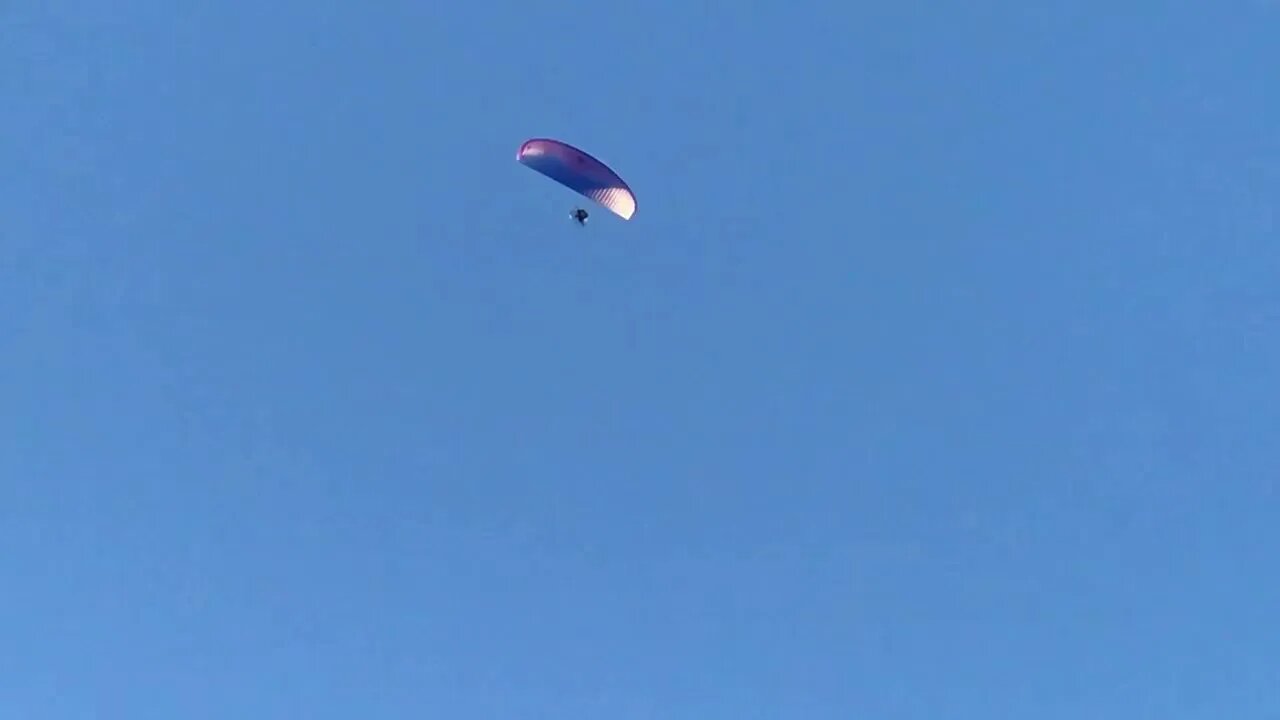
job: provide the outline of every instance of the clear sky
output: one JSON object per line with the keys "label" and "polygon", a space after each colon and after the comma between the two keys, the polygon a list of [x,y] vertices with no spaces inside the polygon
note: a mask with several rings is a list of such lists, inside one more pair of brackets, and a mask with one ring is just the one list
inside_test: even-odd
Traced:
{"label": "clear sky", "polygon": [[[436,718],[455,720],[1018,719],[1274,720],[1280,705],[1280,5],[1259,0],[1084,2],[571,2],[11,0],[0,11],[0,233],[0,716],[17,719]],[[529,136],[560,137],[602,158],[632,183],[640,208],[629,224],[600,211],[581,229],[567,215],[579,198],[514,161]]]}

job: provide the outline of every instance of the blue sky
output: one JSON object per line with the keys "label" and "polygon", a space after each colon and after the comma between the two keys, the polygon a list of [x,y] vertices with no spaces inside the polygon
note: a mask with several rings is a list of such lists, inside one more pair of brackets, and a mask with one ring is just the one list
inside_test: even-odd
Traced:
{"label": "blue sky", "polygon": [[[1280,231],[1279,5],[1261,2],[717,3],[315,2],[18,2],[3,7],[0,233],[0,710],[14,718],[734,718],[1264,719],[1280,713],[1280,493]],[[515,149],[529,136],[561,137],[608,161],[636,189],[640,212],[628,224],[599,211],[585,230],[566,217],[577,198],[514,162]]]}

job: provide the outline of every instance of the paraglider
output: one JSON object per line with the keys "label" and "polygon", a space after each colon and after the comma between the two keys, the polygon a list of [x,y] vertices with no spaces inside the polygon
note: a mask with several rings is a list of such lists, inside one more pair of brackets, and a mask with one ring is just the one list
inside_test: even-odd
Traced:
{"label": "paraglider", "polygon": [[[516,158],[519,163],[596,202],[624,220],[630,220],[636,212],[637,203],[634,193],[619,175],[599,160],[579,149],[561,141],[545,138],[532,138],[523,143],[518,150]],[[576,208],[570,216],[581,225],[585,225],[588,215],[586,210]]]}

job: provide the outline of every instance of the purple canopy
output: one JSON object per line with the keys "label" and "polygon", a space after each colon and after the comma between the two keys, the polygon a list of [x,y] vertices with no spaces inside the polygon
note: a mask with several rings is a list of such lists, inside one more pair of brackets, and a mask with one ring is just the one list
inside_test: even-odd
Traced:
{"label": "purple canopy", "polygon": [[522,144],[517,154],[518,162],[593,200],[627,221],[634,215],[637,205],[636,198],[625,182],[613,171],[594,157],[568,144],[553,139],[533,138]]}

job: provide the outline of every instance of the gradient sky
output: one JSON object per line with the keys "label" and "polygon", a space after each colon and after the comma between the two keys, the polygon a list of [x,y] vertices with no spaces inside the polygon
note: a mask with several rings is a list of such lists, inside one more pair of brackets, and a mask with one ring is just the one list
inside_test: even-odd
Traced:
{"label": "gradient sky", "polygon": [[[437,718],[453,720],[1017,719],[1274,720],[1280,706],[1280,5],[1262,0],[1084,2],[561,2],[10,0],[0,11],[0,162],[0,716],[18,719]],[[514,162],[519,143],[531,136],[561,137],[611,164],[636,190],[640,210],[630,223],[598,211],[584,230],[567,217],[578,197]]]}

